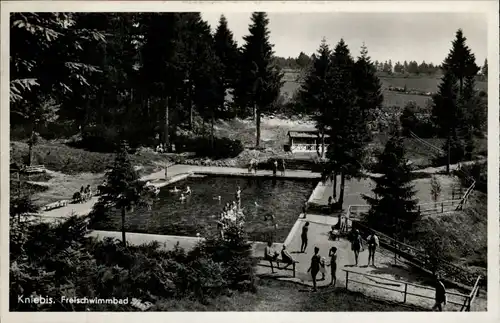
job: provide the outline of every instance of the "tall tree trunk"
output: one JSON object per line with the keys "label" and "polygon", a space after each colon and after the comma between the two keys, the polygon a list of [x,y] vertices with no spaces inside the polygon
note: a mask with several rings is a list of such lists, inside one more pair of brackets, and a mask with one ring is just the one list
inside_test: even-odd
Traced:
{"label": "tall tree trunk", "polygon": [[165,99],[165,124],[164,137],[165,151],[169,151],[170,146],[169,139],[169,98],[168,95]]}
{"label": "tall tree trunk", "polygon": [[449,132],[447,140],[447,160],[446,169],[446,173],[449,174],[450,172],[451,150],[451,136]]}
{"label": "tall tree trunk", "polygon": [[260,147],[260,138],[261,136],[260,127],[261,119],[260,121],[261,115],[260,117],[260,112],[258,109],[254,109],[256,110],[256,146],[257,148]]}
{"label": "tall tree trunk", "polygon": [[126,247],[126,237],[125,226],[126,210],[124,206],[121,209],[121,213],[122,221],[121,225],[122,237],[122,242],[125,247]]}
{"label": "tall tree trunk", "polygon": [[257,108],[255,103],[254,102],[253,109],[253,119],[255,123],[257,119]]}
{"label": "tall tree trunk", "polygon": [[193,128],[193,105],[191,100],[191,96],[189,94],[188,96],[189,114],[189,129],[192,130]]}
{"label": "tall tree trunk", "polygon": [[336,199],[337,195],[337,172],[334,172],[333,183],[333,198]]}
{"label": "tall tree trunk", "polygon": [[323,130],[321,133],[321,156],[322,160],[324,158],[325,150],[325,135]]}
{"label": "tall tree trunk", "polygon": [[33,147],[35,143],[35,128],[32,124],[30,131],[29,139],[28,144],[28,159],[27,163],[29,167],[30,166],[32,165],[33,153]]}
{"label": "tall tree trunk", "polygon": [[30,141],[32,140],[30,140],[28,148],[29,148],[28,154],[28,158],[27,165],[30,166],[31,166],[32,162],[33,147],[33,143]]}
{"label": "tall tree trunk", "polygon": [[215,118],[213,114],[212,114],[211,118],[211,122],[210,137],[212,151],[215,147],[214,146],[214,120]]}
{"label": "tall tree trunk", "polygon": [[344,198],[345,180],[345,176],[343,172],[341,174],[340,192],[339,196],[338,205],[342,208]]}

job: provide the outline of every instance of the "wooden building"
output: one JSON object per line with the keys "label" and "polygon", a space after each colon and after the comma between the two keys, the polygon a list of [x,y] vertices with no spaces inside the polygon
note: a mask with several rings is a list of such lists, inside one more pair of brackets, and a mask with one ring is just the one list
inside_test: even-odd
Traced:
{"label": "wooden building", "polygon": [[[309,152],[314,153],[321,152],[321,136],[318,130],[292,130],[288,132],[289,143],[288,143],[291,152]],[[328,146],[325,142],[325,152],[326,152]],[[325,141],[329,136],[325,134]]]}

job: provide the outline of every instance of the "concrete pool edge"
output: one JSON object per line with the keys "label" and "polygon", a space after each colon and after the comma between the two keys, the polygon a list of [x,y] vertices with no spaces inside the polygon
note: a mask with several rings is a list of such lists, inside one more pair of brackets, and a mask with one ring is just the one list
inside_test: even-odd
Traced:
{"label": "concrete pool edge", "polygon": [[[317,180],[321,178],[320,174],[314,177],[286,176],[277,176],[266,174],[240,173],[228,173],[212,171],[191,171],[191,172],[175,175],[167,181],[160,183],[151,183],[157,187],[161,188],[197,175],[206,176],[242,177],[255,177],[269,179],[273,179],[302,180]],[[304,213],[299,213],[298,218],[292,226],[286,238],[281,244],[286,245],[289,243],[299,228],[301,222],[301,217]],[[322,182],[318,182],[312,191],[306,203],[308,204],[313,202],[321,193]],[[198,237],[188,236],[184,236],[196,239]]]}

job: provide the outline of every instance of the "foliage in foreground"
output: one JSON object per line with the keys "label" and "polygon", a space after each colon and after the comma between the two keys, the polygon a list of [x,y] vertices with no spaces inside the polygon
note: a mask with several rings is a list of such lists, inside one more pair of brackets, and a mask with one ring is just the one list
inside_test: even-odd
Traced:
{"label": "foliage in foreground", "polygon": [[[173,250],[167,251],[157,243],[153,243],[139,246],[123,246],[121,242],[108,239],[101,241],[88,237],[86,227],[87,219],[74,217],[63,223],[52,226],[48,224],[30,224],[26,222],[17,222],[13,216],[10,229],[11,256],[10,273],[10,311],[83,311],[88,309],[94,311],[122,311],[133,310],[132,306],[71,304],[59,302],[63,295],[67,297],[129,298],[129,305],[133,297],[154,303],[159,299],[190,299],[196,302],[206,303],[210,298],[229,293],[232,290],[255,291],[254,264],[249,246],[241,232],[228,230],[239,234],[233,234],[229,240],[210,238],[205,242],[201,242],[194,250],[187,252],[177,245]],[[23,304],[17,301],[20,294],[24,297],[37,296],[52,297],[55,302],[51,304]]]}

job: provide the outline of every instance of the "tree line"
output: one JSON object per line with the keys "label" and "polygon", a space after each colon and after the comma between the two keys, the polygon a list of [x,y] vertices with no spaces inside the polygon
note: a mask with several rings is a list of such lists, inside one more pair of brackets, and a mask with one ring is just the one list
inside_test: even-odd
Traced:
{"label": "tree line", "polygon": [[109,142],[113,146],[122,139],[128,140],[131,145],[163,143],[170,147],[178,128],[194,130],[197,118],[209,125],[208,135],[213,139],[214,122],[218,119],[252,115],[256,118],[257,131],[256,146],[260,144],[259,131],[260,114],[274,108],[282,83],[282,73],[276,64],[272,45],[269,40],[267,13],[256,12],[251,15],[252,23],[242,46],[238,47],[225,17],[221,16],[214,34],[207,23],[198,12],[184,13],[15,13],[11,15],[11,122],[13,127],[22,127],[33,145],[41,132],[48,134],[64,130],[71,134],[78,134],[92,146],[104,146]]}
{"label": "tree line", "polygon": [[[381,61],[375,60],[373,64],[377,72],[389,75],[397,74],[410,75],[418,75],[439,76],[443,74],[443,69],[442,65],[436,65],[423,61],[419,63],[413,60],[393,63],[392,60]],[[315,58],[315,53],[310,56],[302,52],[301,52],[297,58],[290,57],[286,58],[282,57],[276,57],[275,60],[276,64],[282,69],[295,70],[299,70],[308,69]],[[481,80],[488,80],[485,78],[488,74],[488,63],[486,58],[483,65],[478,71]]]}
{"label": "tree line", "polygon": [[[376,72],[377,68],[368,55],[368,49],[363,45],[358,57],[354,60],[346,43],[341,39],[333,49],[323,39],[313,59],[312,64],[297,95],[297,108],[313,116],[321,141],[321,156],[325,158],[323,176],[333,180],[333,198],[337,198],[337,177],[340,176],[340,190],[336,207],[342,209],[346,179],[363,177],[372,153],[373,131],[377,121],[381,118],[383,99],[380,80]],[[450,52],[441,65],[444,72],[438,91],[432,98],[430,105],[429,121],[431,125],[428,135],[447,139],[442,148],[445,153],[440,156],[447,165],[448,173],[450,163],[473,159],[474,137],[484,134],[487,116],[486,94],[477,91],[475,84],[477,74],[480,68],[475,64],[475,56],[467,45],[462,30],[457,30]],[[371,206],[370,217],[378,228],[393,235],[409,229],[416,218],[414,192],[411,182],[413,178],[409,164],[405,157],[405,150],[403,142],[403,130],[412,131],[400,127],[408,125],[408,115],[404,112],[400,120],[393,120],[390,131],[391,138],[386,144],[384,151],[378,155],[378,170],[383,176],[375,180],[374,196],[365,196],[366,200]],[[414,106],[413,112],[416,116],[417,110]],[[325,152],[325,144],[329,145]]]}

